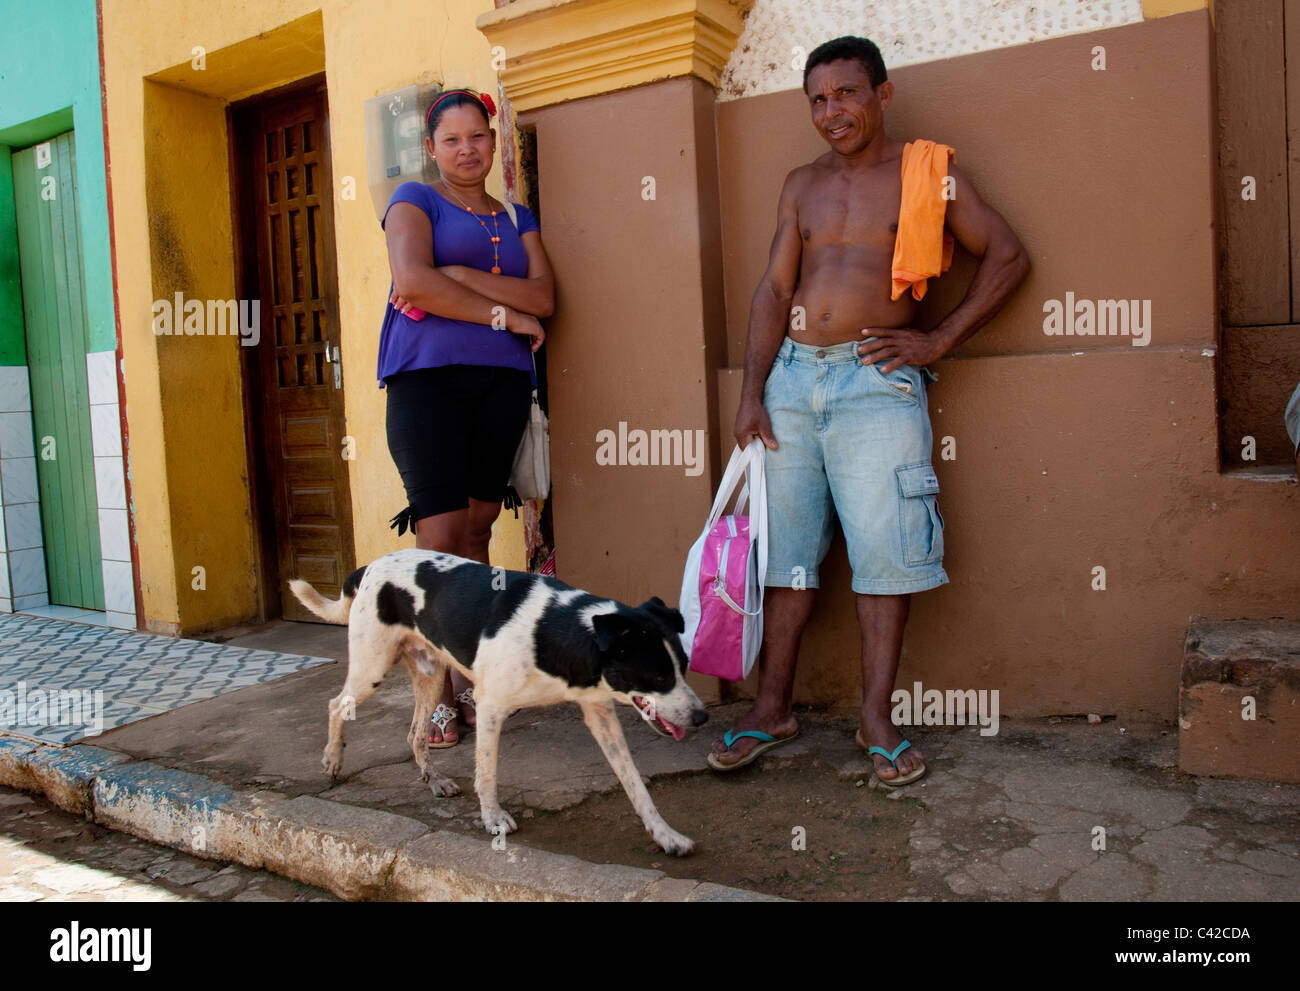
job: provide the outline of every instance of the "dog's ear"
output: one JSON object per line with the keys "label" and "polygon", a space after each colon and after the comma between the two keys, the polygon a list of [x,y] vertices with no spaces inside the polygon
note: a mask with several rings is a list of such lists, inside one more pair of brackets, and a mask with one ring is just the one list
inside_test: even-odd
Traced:
{"label": "dog's ear", "polygon": [[598,614],[592,617],[593,628],[597,645],[601,653],[606,653],[615,646],[619,638],[627,635],[636,624],[634,620],[617,612],[603,614]]}
{"label": "dog's ear", "polygon": [[659,597],[655,596],[646,601],[640,608],[649,613],[670,631],[679,634],[683,633],[685,629],[684,620],[681,613],[677,610],[667,606]]}

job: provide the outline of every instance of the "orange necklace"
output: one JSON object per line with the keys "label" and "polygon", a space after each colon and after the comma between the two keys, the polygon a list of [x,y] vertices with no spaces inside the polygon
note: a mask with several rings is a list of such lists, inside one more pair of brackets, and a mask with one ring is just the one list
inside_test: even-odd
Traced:
{"label": "orange necklace", "polygon": [[501,269],[499,265],[499,246],[500,242],[499,229],[499,223],[497,219],[497,211],[493,210],[491,214],[495,235],[489,231],[486,224],[445,182],[444,187],[459,204],[463,206],[466,210],[480,225],[488,236],[493,245],[494,257],[494,263],[491,269],[491,274],[501,274]]}

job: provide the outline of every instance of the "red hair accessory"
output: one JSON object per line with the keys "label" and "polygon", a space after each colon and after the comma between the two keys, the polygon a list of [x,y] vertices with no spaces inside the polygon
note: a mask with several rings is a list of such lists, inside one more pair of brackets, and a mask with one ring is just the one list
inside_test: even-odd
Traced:
{"label": "red hair accessory", "polygon": [[491,96],[486,93],[475,93],[467,89],[458,89],[444,92],[432,103],[426,116],[426,128],[430,125],[434,109],[444,100],[455,95],[467,95],[479,101],[487,113],[489,120],[497,115],[497,109]]}

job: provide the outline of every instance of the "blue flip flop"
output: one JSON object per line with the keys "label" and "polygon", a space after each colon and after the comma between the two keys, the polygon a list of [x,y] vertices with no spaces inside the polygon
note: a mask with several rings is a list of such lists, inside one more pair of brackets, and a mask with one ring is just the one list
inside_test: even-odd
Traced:
{"label": "blue flip flop", "polygon": [[[879,746],[869,746],[863,741],[860,729],[856,735],[856,742],[870,755],[878,753],[884,757],[897,770],[897,757],[904,750],[912,746],[909,740],[904,739],[892,753]],[[890,788],[902,787],[913,782],[923,776],[927,769],[923,762],[920,767],[906,775],[900,773],[897,777],[886,779],[877,774],[877,779],[883,785]]]}
{"label": "blue flip flop", "polygon": [[729,772],[750,764],[766,751],[791,741],[799,735],[797,731],[793,735],[783,738],[777,738],[762,731],[750,730],[737,732],[729,729],[724,735],[723,742],[729,750],[738,739],[749,737],[760,741],[759,745],[753,748],[734,763],[724,763],[717,760],[718,755],[711,752],[707,755],[708,764],[716,771]]}

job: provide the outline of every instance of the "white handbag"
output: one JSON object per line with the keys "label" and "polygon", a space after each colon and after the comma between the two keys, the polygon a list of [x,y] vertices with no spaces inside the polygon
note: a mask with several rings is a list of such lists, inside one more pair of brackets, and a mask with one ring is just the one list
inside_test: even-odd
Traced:
{"label": "white handbag", "polygon": [[[548,418],[539,405],[538,390],[534,388],[531,395],[530,417],[516,452],[512,468],[509,485],[518,500],[535,500],[546,499],[549,495],[551,486],[549,429]],[[518,503],[511,505],[508,493],[506,508],[516,508]],[[536,364],[534,358],[534,375],[536,375]]]}

